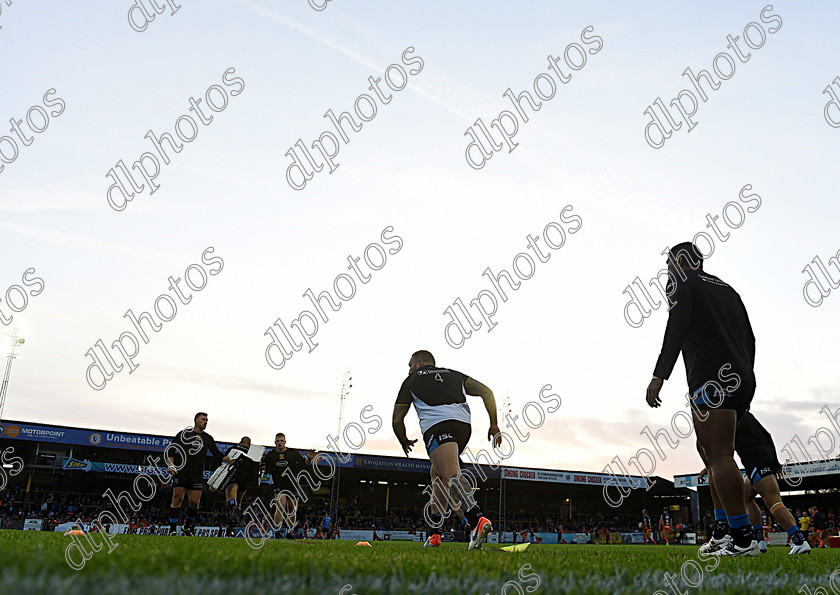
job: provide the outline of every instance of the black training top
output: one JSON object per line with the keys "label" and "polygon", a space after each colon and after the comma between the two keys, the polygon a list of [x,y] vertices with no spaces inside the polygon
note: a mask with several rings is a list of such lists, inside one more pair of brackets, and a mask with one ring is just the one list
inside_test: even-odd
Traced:
{"label": "black training top", "polygon": [[[224,456],[218,448],[212,436],[206,432],[197,433],[191,428],[185,428],[172,439],[172,443],[178,445],[181,449],[166,447],[165,456],[173,458],[176,467],[180,467],[180,473],[187,474],[202,474],[208,449],[213,456],[213,466],[218,466]],[[186,455],[186,463],[181,467],[183,460],[182,455]]]}
{"label": "black training top", "polygon": [[[288,448],[281,454],[275,449],[266,452],[263,459],[267,472],[271,474],[275,486],[285,481],[290,481],[290,473],[296,477],[306,466],[306,460],[296,449]],[[284,480],[283,473],[288,467],[289,471]]]}
{"label": "black training top", "polygon": [[469,406],[466,401],[467,394],[464,385],[469,377],[457,371],[428,365],[420,368],[409,375],[401,385],[395,405],[415,406],[420,422],[421,431],[425,432],[434,425],[443,421],[456,420],[469,424],[471,419]]}
{"label": "black training top", "polygon": [[[689,389],[693,392],[709,381],[720,382],[723,376],[738,374],[740,381],[755,386],[755,377],[753,369],[755,356],[755,339],[744,304],[736,291],[717,277],[701,271],[688,269],[683,272],[685,280],[677,274],[676,289],[670,281],[668,287],[671,305],[662,348],[653,375],[665,379],[669,378],[680,352],[682,351]],[[728,363],[730,367],[721,372],[721,368]]]}
{"label": "black training top", "polygon": [[258,478],[258,463],[247,456],[248,448],[247,448],[238,444],[232,446],[228,452],[229,456],[233,450],[239,450],[244,454],[235,460],[235,474],[242,478],[246,478],[251,482],[256,483]]}

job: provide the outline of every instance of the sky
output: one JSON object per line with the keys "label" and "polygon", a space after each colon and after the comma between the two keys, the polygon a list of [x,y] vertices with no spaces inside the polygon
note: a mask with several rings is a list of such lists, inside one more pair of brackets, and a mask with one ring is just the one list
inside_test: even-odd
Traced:
{"label": "sky", "polygon": [[[265,445],[281,430],[293,447],[324,449],[338,429],[342,376],[352,376],[342,418],[369,431],[360,452],[402,455],[388,421],[412,351],[428,348],[441,364],[480,379],[515,416],[535,401],[546,420],[515,445],[505,464],[599,472],[616,456],[625,461],[650,444],[642,432],[667,427],[686,406],[683,360],[663,387],[663,407],[650,410],[644,398],[666,327],[666,307],[658,307],[634,327],[626,321],[627,287],[637,276],[646,285],[664,266],[663,250],[703,232],[713,239],[705,269],[730,283],[744,299],[757,339],[755,413],[781,448],[797,434],[804,441],[829,422],[820,409],[840,407],[836,336],[840,314],[840,291],[828,285],[817,308],[803,298],[807,264],[838,257],[837,165],[840,104],[824,112],[838,67],[837,6],[831,3],[704,3],[434,2],[243,0],[174,3],[152,19],[129,2],[15,2],[0,4],[2,72],[0,151],[0,311],[25,340],[12,369],[4,419],[169,435],[190,423],[196,410],[209,412],[208,431],[221,441],[236,441],[244,434]],[[681,126],[666,139],[644,137],[654,100],[667,105],[686,89],[698,104],[690,126],[671,105],[668,115]],[[668,477],[700,468],[691,436],[665,448],[652,474]],[[265,356],[276,320],[289,324],[300,315],[312,342],[284,358],[276,346]],[[120,162],[146,168],[144,189],[123,203],[108,174]],[[482,166],[469,165],[467,132],[480,118],[499,147]],[[460,298],[478,326],[467,339],[445,334],[449,307]],[[123,369],[102,383],[86,355],[100,339]],[[289,155],[300,139],[320,169],[304,184]],[[471,450],[487,448],[487,416],[475,399]],[[515,271],[528,277],[501,296],[484,272]],[[525,121],[505,92],[532,94],[539,74],[540,109],[521,103]],[[144,322],[147,344],[124,314],[150,312],[160,330]],[[710,71],[719,88],[701,81],[705,102],[684,71]],[[338,311],[322,299],[323,319],[304,293],[329,291]],[[325,113],[350,113],[358,132],[344,118],[344,139]],[[122,336],[126,352],[140,348],[130,367],[111,345]],[[147,135],[174,134],[180,153],[163,139],[161,155]],[[379,83],[386,104],[370,86],[388,71],[395,89]],[[477,299],[497,312],[485,320],[469,302]],[[408,414],[409,437],[421,438],[416,415]],[[528,247],[529,235],[542,237],[543,257]],[[507,147],[497,130],[518,128]]]}

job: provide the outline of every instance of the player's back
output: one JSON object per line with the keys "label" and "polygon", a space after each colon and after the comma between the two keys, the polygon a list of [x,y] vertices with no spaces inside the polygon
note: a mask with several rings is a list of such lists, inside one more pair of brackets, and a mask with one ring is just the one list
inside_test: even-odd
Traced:
{"label": "player's back", "polygon": [[421,430],[425,431],[435,424],[447,420],[455,420],[470,424],[470,410],[466,400],[466,394],[464,386],[468,376],[455,370],[434,366],[425,366],[410,374],[402,384],[396,404],[408,405],[413,403],[420,419]]}
{"label": "player's back", "polygon": [[755,339],[745,307],[738,293],[729,285],[716,276],[700,271],[685,271],[686,281],[692,292],[691,330],[686,341],[684,356],[690,383],[700,385],[711,380],[719,380],[722,366],[728,365],[723,374],[737,373],[743,382],[754,384],[755,380],[753,369],[755,356]]}

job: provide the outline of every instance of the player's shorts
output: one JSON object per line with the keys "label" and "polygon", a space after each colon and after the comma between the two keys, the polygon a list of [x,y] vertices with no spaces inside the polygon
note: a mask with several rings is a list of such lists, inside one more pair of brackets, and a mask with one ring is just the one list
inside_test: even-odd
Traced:
{"label": "player's shorts", "polygon": [[771,438],[761,426],[757,425],[752,416],[748,415],[742,419],[737,430],[735,442],[736,451],[741,460],[748,478],[753,485],[764,478],[775,474],[782,470],[782,466],[778,460],[775,448]]}
{"label": "player's shorts", "polygon": [[692,392],[693,407],[701,411],[714,409],[735,410],[738,420],[748,410],[756,389],[755,385],[742,381],[736,390],[729,390],[718,383],[708,383]]}
{"label": "player's shorts", "polygon": [[234,472],[233,476],[227,485],[236,484],[241,489],[245,489],[254,486],[254,481],[252,476],[246,473],[238,473]]}
{"label": "player's shorts", "polygon": [[300,497],[299,488],[295,486],[293,482],[289,480],[284,477],[282,481],[274,484],[273,488],[275,496],[285,493],[287,497],[290,495],[296,499]]}
{"label": "player's shorts", "polygon": [[202,490],[204,486],[203,472],[197,473],[190,473],[178,472],[173,478],[173,487],[180,487],[185,488],[188,490]]}
{"label": "player's shorts", "polygon": [[471,428],[470,424],[455,420],[447,420],[436,424],[424,432],[423,437],[426,449],[429,454],[442,444],[450,442],[457,443],[459,456],[463,452],[469,441],[471,434]]}

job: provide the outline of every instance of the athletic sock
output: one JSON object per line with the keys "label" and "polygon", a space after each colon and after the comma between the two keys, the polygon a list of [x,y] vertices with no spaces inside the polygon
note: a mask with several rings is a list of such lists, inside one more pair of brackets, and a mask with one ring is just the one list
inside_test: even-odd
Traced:
{"label": "athletic sock", "polygon": [[787,532],[790,537],[792,542],[796,545],[801,545],[805,540],[804,534],[801,531],[796,525],[794,525],[787,529]]}
{"label": "athletic sock", "polygon": [[749,522],[749,515],[745,513],[743,514],[728,517],[728,520],[734,543],[740,547],[745,547],[749,546],[753,539],[753,532],[752,527]]}
{"label": "athletic sock", "polygon": [[477,528],[480,519],[483,515],[477,503],[476,505],[469,510],[465,512],[465,517],[468,521],[470,525],[473,529]]}
{"label": "athletic sock", "polygon": [[428,527],[428,535],[440,535],[442,527],[442,516],[438,514],[431,514],[430,523]]}
{"label": "athletic sock", "polygon": [[197,509],[190,507],[188,507],[186,515],[185,526],[191,529],[195,526],[195,518],[197,511]]}
{"label": "athletic sock", "polygon": [[764,534],[763,526],[759,525],[754,525],[753,528],[754,538],[758,541],[762,541],[765,539]]}
{"label": "athletic sock", "polygon": [[716,520],[713,531],[713,538],[719,540],[724,538],[728,534],[730,529],[729,524],[725,517],[723,520]]}
{"label": "athletic sock", "polygon": [[180,515],[180,509],[178,508],[170,507],[169,523],[170,525],[170,533],[171,535],[176,533]]}

